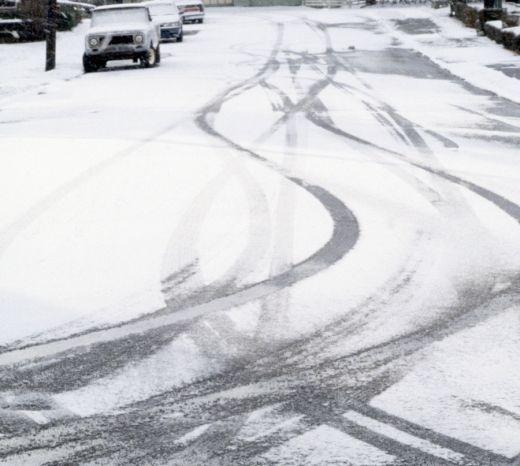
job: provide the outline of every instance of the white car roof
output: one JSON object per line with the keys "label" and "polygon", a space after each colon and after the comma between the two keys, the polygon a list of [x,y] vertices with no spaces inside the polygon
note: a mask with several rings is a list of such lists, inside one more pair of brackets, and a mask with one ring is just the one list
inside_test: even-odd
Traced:
{"label": "white car roof", "polygon": [[145,1],[140,3],[146,6],[151,5],[165,5],[174,7],[175,5],[176,4],[172,1],[162,0],[152,0],[148,1]]}
{"label": "white car roof", "polygon": [[146,8],[146,5],[140,4],[116,4],[114,5],[110,5],[97,7],[93,10],[95,11],[110,10],[117,9],[139,9]]}
{"label": "white car roof", "polygon": [[188,5],[203,4],[203,1],[201,0],[175,0],[175,4],[178,5]]}

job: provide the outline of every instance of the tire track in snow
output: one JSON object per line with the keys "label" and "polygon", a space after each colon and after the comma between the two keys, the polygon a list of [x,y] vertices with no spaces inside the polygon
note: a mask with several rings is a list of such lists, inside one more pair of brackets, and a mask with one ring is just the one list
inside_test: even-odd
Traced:
{"label": "tire track in snow", "polygon": [[[314,356],[307,353],[306,348],[313,348],[312,341],[291,349],[289,354],[284,354],[275,360],[269,358],[250,378],[242,379],[243,384],[255,382],[258,386],[269,384],[273,396],[268,398],[269,402],[305,398],[300,402],[301,406],[311,406],[314,400],[320,400],[319,405],[329,405],[324,399],[339,404],[337,410],[344,413],[351,406],[354,400],[358,400],[362,403],[368,403],[370,399],[395,383],[404,375],[400,367],[406,366],[405,361],[430,344],[496,315],[496,313],[514,304],[518,298],[518,291],[516,296],[505,297],[500,295],[486,301],[473,302],[467,313],[462,312],[457,318],[447,318],[435,327],[424,329],[394,340],[344,356],[335,360],[331,359],[320,364],[313,363]],[[470,457],[473,464],[508,464],[505,458],[472,446],[435,432],[429,433],[426,429],[417,427],[411,432],[436,444],[440,444]],[[400,428],[408,432],[406,421],[393,420],[388,416],[378,416],[376,412],[372,417]],[[318,406],[323,422],[328,419],[327,408]],[[290,367],[275,367],[277,360],[290,361]],[[362,436],[359,438],[377,446],[371,439],[372,434],[367,437]],[[281,394],[278,398],[274,396],[277,392]],[[305,408],[300,408],[301,412],[306,413]],[[520,282],[518,276],[517,289]],[[291,409],[295,409],[292,402]]]}
{"label": "tire track in snow", "polygon": [[[312,86],[310,92],[305,97],[295,104],[293,104],[285,93],[276,87],[265,82],[262,84],[272,91],[276,93],[285,104],[285,113],[271,129],[266,132],[260,139],[263,140],[279,128],[280,122],[291,121],[295,114],[305,112],[306,116],[311,122],[316,123],[316,119],[311,116],[315,115],[314,111],[318,106],[323,112],[327,111],[319,99],[319,93],[332,83],[335,75],[338,69],[336,60],[334,56],[334,51],[325,25],[321,25],[317,29],[324,34],[326,38],[327,60],[326,65],[328,71],[325,78]],[[389,167],[399,178],[403,179],[414,187],[419,189],[420,193],[430,201],[437,210],[441,208],[437,205],[441,197],[439,192],[434,190],[420,181],[418,178],[411,175],[405,170],[399,170],[399,167]],[[417,133],[412,133],[412,129],[408,129],[411,139],[417,141],[422,141],[424,147],[426,145]],[[299,61],[293,65],[293,69],[299,69]],[[333,126],[332,120],[326,116],[329,125]],[[302,58],[301,62],[305,62],[305,57]],[[423,268],[429,266],[423,263]],[[349,322],[353,319],[349,317]],[[293,76],[293,83],[295,79]]]}
{"label": "tire track in snow", "polygon": [[[315,115],[311,114],[311,121],[326,130],[340,136],[360,144],[399,158],[409,164],[428,172],[433,173],[445,179],[464,187],[494,204],[500,209],[518,221],[520,221],[519,211],[520,207],[514,203],[495,193],[463,179],[449,174],[444,171],[422,163],[411,161],[404,153],[383,147],[373,143],[365,139],[351,134],[335,126],[330,120],[315,118]],[[414,124],[398,115],[396,111],[386,104],[383,104],[385,108],[390,111],[391,116],[398,116],[398,123],[411,139],[415,147],[421,151],[431,152],[425,141],[414,128]],[[330,70],[336,70],[339,62],[337,58],[333,57],[327,65],[329,71],[325,79],[331,82],[331,75]],[[330,56],[334,51],[330,45]],[[325,25],[321,25],[320,28],[325,28]],[[458,78],[452,77],[457,80]]]}
{"label": "tire track in snow", "polygon": [[[318,23],[316,24],[306,21],[306,25],[324,34],[326,42],[326,63],[327,71],[324,78],[313,85],[306,96],[293,104],[285,92],[263,79],[261,85],[268,90],[276,93],[284,104],[284,115],[262,135],[254,142],[261,143],[273,134],[289,119],[298,113],[305,112],[306,118],[317,126],[341,137],[345,137],[353,141],[379,150],[388,151],[387,149],[357,137],[335,126],[326,112],[326,108],[319,98],[319,94],[331,84],[350,93],[354,92],[354,88],[337,83],[334,79],[340,64],[345,65],[343,61],[337,57],[325,24]],[[418,178],[397,166],[389,166],[388,169],[395,175],[414,188],[436,208],[441,198],[440,194]],[[403,131],[398,132],[395,127],[376,107],[364,99],[362,101],[386,127],[394,132],[404,141]],[[292,70],[298,70],[303,62],[315,68],[321,75],[322,71],[318,66],[314,57],[308,58],[304,52],[299,61],[292,60],[289,64]],[[445,146],[451,148],[458,147],[455,143],[434,132],[430,132],[438,139],[442,140]],[[405,126],[405,131],[413,140],[425,142],[416,133],[406,128],[406,124],[398,126]],[[397,120],[398,115],[391,107],[383,103],[385,109]],[[347,70],[355,75],[355,70],[349,66]],[[390,151],[393,155],[401,155],[396,152]],[[397,121],[402,122],[402,116]]]}
{"label": "tire track in snow", "polygon": [[[11,382],[4,389],[15,388],[30,388],[30,380],[24,377],[24,361],[40,361],[35,367],[33,362],[25,365],[38,381],[41,390],[54,391],[59,387],[67,387],[67,378],[77,389],[78,383],[88,383],[90,378],[100,376],[96,367],[101,357],[107,362],[106,355],[119,356],[111,362],[120,367],[130,361],[147,354],[151,354],[181,332],[195,319],[213,312],[223,310],[262,298],[322,271],[345,255],[355,244],[359,230],[355,218],[338,199],[316,186],[305,187],[326,204],[336,224],[331,238],[323,247],[308,258],[295,265],[292,269],[258,283],[245,286],[232,295],[221,297],[209,302],[182,309],[174,314],[152,318],[103,330],[95,331],[78,336],[0,353],[0,365],[6,368],[1,370],[7,375],[13,371],[7,367],[16,366],[16,373],[11,377],[4,377],[3,383]],[[45,374],[41,368],[50,363],[55,372]],[[87,364],[82,359],[90,361],[92,373],[86,369]],[[109,364],[104,372],[110,373],[114,368]],[[67,375],[66,368],[77,368]]]}
{"label": "tire track in snow", "polygon": [[[236,143],[217,131],[212,123],[220,111],[224,103],[232,97],[239,95],[254,86],[252,80],[247,80],[242,87],[241,92],[238,92],[240,86],[234,86],[223,92],[219,98],[214,100],[202,110],[196,120],[199,127],[208,134],[227,144],[237,151],[265,164],[270,168],[275,170],[288,180],[293,182],[313,195],[328,211],[332,218],[335,224],[334,231],[338,227],[337,223],[338,219],[334,212],[341,201],[338,199],[333,200],[333,196],[320,187],[307,185],[303,180],[284,174],[287,170],[284,165],[278,166],[249,149],[243,147]],[[333,259],[333,248],[329,248],[329,252],[321,256],[331,265],[342,257],[346,252],[344,248],[338,248],[338,257]],[[273,86],[267,85],[267,80],[264,73],[258,73],[254,78],[256,81],[254,85],[259,85],[267,89],[273,89]],[[281,38],[270,57],[271,62],[275,60],[280,48]],[[287,114],[279,120],[279,125],[288,121],[290,117]],[[265,72],[269,69],[276,71],[277,67],[270,67],[266,65],[263,69]],[[287,104],[289,98],[285,95],[281,95],[282,101]],[[301,100],[313,99],[312,92]],[[296,266],[292,269],[296,277],[300,274],[297,272],[298,266]],[[356,221],[355,236],[359,235],[359,231]],[[282,273],[285,275],[291,271]],[[318,87],[322,84],[318,82]],[[289,133],[288,138],[292,137]],[[344,209],[348,210],[345,205]]]}
{"label": "tire track in snow", "polygon": [[507,133],[520,133],[520,126],[514,125],[509,122],[504,118],[499,118],[491,116],[488,112],[474,110],[458,105],[451,105],[455,108],[471,115],[479,116],[479,117],[488,122],[494,126],[493,130],[494,132],[499,131]]}
{"label": "tire track in snow", "polygon": [[[334,378],[334,373],[340,373],[345,370],[344,360],[337,360],[337,366],[332,368],[324,365],[316,370],[316,368],[310,367],[307,373],[304,373],[295,371],[290,375],[296,380],[311,381],[315,388],[314,396],[310,396],[311,401],[320,398],[320,396],[324,398],[333,394],[334,385],[337,387],[338,380]],[[403,348],[403,341],[395,343],[395,348],[391,348],[390,346],[382,346],[370,348],[367,352],[360,353],[359,355],[351,355],[352,359],[358,358],[358,367],[360,374],[364,374],[365,370],[363,368],[370,364],[371,365],[370,356],[374,356],[376,360],[376,366],[382,367],[384,368],[392,362],[403,358],[403,355],[399,353]],[[286,383],[277,384],[276,375],[280,374],[278,360],[282,359],[278,354],[276,358],[271,357],[259,370],[260,374],[257,373],[249,376],[249,380],[254,381],[261,379],[262,373],[268,382],[273,384],[273,390],[280,390],[280,393],[284,393],[282,387],[287,387]],[[248,377],[241,377],[244,375],[235,370],[229,374],[228,384],[227,387],[240,385],[248,380]],[[513,205],[506,199],[500,197],[495,199],[496,202],[503,204],[504,209],[509,210],[513,216],[519,219],[517,210],[518,206]],[[328,419],[332,419],[331,414],[325,409],[316,411],[315,416],[316,422],[324,422]],[[374,393],[374,390],[380,390],[385,384],[383,379],[383,382],[379,381],[368,387],[367,394]],[[325,378],[326,383],[323,388],[321,382],[315,374],[317,371],[332,374],[329,379]],[[417,351],[417,347],[411,343],[409,347],[404,345],[405,356],[409,354],[413,354]],[[300,411],[307,412],[309,416],[314,411],[315,406],[308,407],[302,406]],[[298,365],[302,365],[302,361],[308,356],[308,353],[300,355]],[[484,194],[489,197],[493,197],[494,194],[487,190]],[[293,398],[299,393],[295,391],[287,396]],[[217,390],[211,390],[217,392],[226,387],[224,383],[224,386],[217,387]],[[460,328],[466,328],[466,322],[463,322],[460,326]],[[357,387],[356,391],[363,392],[363,387]],[[298,350],[293,347],[292,353],[298,354]],[[457,183],[464,183],[464,180],[457,178]],[[208,464],[226,464],[225,461],[223,463],[219,463],[216,461]],[[473,189],[479,190],[481,188],[474,184]],[[453,322],[447,322],[446,324],[451,326]],[[495,311],[490,309],[488,315]],[[221,406],[215,409],[222,411]],[[369,431],[367,435],[374,436]],[[503,305],[497,305],[498,309]],[[355,369],[357,365],[353,365],[353,369]],[[376,439],[371,441],[376,442],[379,440]],[[204,445],[204,438],[201,438],[202,441]],[[77,456],[78,460],[83,457]],[[435,334],[435,330],[430,333]],[[189,393],[187,389],[184,393]],[[280,398],[285,395],[279,395]],[[494,465],[500,463],[491,463]],[[437,338],[439,338],[439,334],[437,334]],[[312,394],[311,390],[308,394]],[[418,338],[418,335],[413,336]],[[370,353],[372,350],[374,354]],[[435,339],[435,335],[432,335]],[[351,387],[351,393],[353,390]],[[182,398],[182,392],[180,395]],[[367,438],[365,436],[361,438]],[[440,462],[435,464],[441,464]],[[479,462],[475,464],[481,464]]]}
{"label": "tire track in snow", "polygon": [[400,345],[402,342],[403,341],[399,341],[398,345]]}
{"label": "tire track in snow", "polygon": [[[283,116],[267,131],[255,142],[263,141],[280,128],[282,124],[290,122],[296,114],[303,112],[309,121],[316,123],[315,119],[310,116],[314,114],[314,109],[319,108],[326,111],[325,107],[319,99],[319,94],[330,84],[335,82],[333,80],[338,68],[335,55],[327,29],[325,25],[319,23],[319,27],[313,28],[325,35],[326,44],[327,70],[326,77],[311,86],[309,93],[297,102],[293,104],[287,95],[280,89],[264,80],[262,86],[276,94],[284,104],[284,108],[279,110],[284,112]],[[397,166],[389,168],[399,177],[403,179],[413,186],[420,189],[421,193],[435,206],[439,201],[441,195],[404,170],[399,170]],[[305,53],[299,61],[293,60],[291,63],[291,70],[296,71],[300,69],[302,63],[306,63]],[[307,64],[316,68],[315,59]],[[313,24],[306,22],[307,26],[312,28]],[[293,82],[297,85],[295,76],[293,73]],[[404,271],[397,275],[396,279],[397,281]],[[410,283],[411,277],[407,276],[406,281]],[[354,331],[354,327],[350,327],[350,332]],[[321,69],[317,69],[321,74]],[[328,120],[332,126],[332,121]],[[349,317],[350,322],[353,317]],[[367,317],[365,312],[364,319]]]}
{"label": "tire track in snow", "polygon": [[466,188],[479,196],[489,201],[495,205],[501,210],[519,222],[519,213],[520,206],[509,200],[472,182],[467,181],[462,178],[451,175],[441,169],[437,169],[426,164],[416,162],[409,160],[405,154],[378,146],[360,138],[353,136],[339,128],[336,127],[325,121],[314,118],[313,121],[321,127],[326,130],[355,142],[372,147],[388,154],[399,157],[399,159],[406,162],[410,165],[438,176]]}
{"label": "tire track in snow", "polygon": [[[326,206],[335,223],[334,231],[332,237],[326,245],[309,258],[296,265],[293,270],[289,270],[262,283],[261,295],[273,293],[273,288],[284,288],[302,279],[312,275],[326,268],[345,255],[355,243],[359,230],[355,218],[348,210],[341,201],[317,186],[308,185],[300,179],[289,177],[285,177],[289,180],[304,188]],[[40,357],[43,354],[38,352]],[[258,287],[255,284],[253,288]]]}
{"label": "tire track in snow", "polygon": [[[168,313],[187,305],[210,301],[220,296],[229,295],[238,290],[238,280],[250,271],[262,258],[267,252],[271,221],[266,196],[254,178],[234,155],[228,155],[227,170],[214,179],[207,188],[194,202],[187,210],[185,217],[180,223],[189,227],[182,227],[172,238],[165,256],[163,270],[167,268],[168,259],[174,252],[176,242],[191,242],[201,228],[204,220],[203,216],[207,213],[218,192],[222,189],[230,174],[235,176],[242,186],[247,195],[250,214],[250,232],[248,245],[225,274],[217,282],[207,286],[200,285],[186,295],[178,297],[170,296],[174,286],[168,286],[168,276],[165,281],[165,287],[167,308],[151,315]],[[233,95],[237,96],[257,85],[258,81],[273,73],[277,68],[276,57],[279,51],[283,35],[283,27],[282,23],[276,23],[277,32],[275,42],[268,59],[255,76],[235,85],[228,89]],[[196,265],[197,259],[195,251],[191,251],[191,261],[192,267]],[[186,256],[188,248],[183,245],[181,250]],[[227,96],[222,99],[221,105],[227,100]],[[192,219],[198,218],[197,223]],[[220,150],[219,155],[223,156]]]}
{"label": "tire track in snow", "polygon": [[[275,274],[292,264],[292,236],[294,229],[294,208],[296,200],[293,191],[289,190],[286,184],[281,183],[277,206],[277,214],[274,226],[276,235],[271,263],[271,275]],[[272,346],[274,340],[284,340],[283,332],[286,322],[286,316],[290,301],[290,290],[286,289],[265,299],[262,304],[255,337],[260,340],[268,340]],[[278,87],[273,85],[268,82],[269,75],[258,83],[267,93],[268,98],[274,94],[275,98],[270,99],[273,103],[277,100],[282,101],[282,106],[273,106],[273,111],[280,112],[289,117],[285,123],[285,132],[286,150],[279,164],[286,170],[295,164],[295,159],[290,155],[297,147],[299,135],[305,134],[305,130],[300,129],[302,122],[297,123],[298,115],[294,113],[288,114],[288,110],[294,106],[289,96]],[[289,61],[288,64],[294,86],[298,95],[305,97],[306,93],[298,81],[297,76],[301,63],[296,61]],[[262,135],[254,141],[254,145],[260,145],[263,139]],[[277,128],[282,125],[274,124]],[[275,130],[271,129],[268,134]]]}
{"label": "tire track in snow", "polygon": [[[51,207],[62,198],[117,161],[121,157],[130,155],[141,147],[163,135],[175,127],[177,123],[167,126],[158,132],[115,155],[110,159],[95,166],[69,181],[45,197],[5,230],[0,233],[0,256],[21,231],[27,227],[46,210]],[[276,68],[276,62],[275,58],[278,53],[283,35],[283,24],[275,23],[277,30],[276,40],[269,58],[266,62],[254,76],[230,88],[231,91],[250,88],[256,86],[258,78],[270,72],[273,66]],[[64,338],[50,339],[43,343],[15,345],[0,347],[0,357],[3,352],[10,352],[41,345],[57,343],[61,341],[80,339],[91,333],[97,333],[113,329],[118,334],[117,330],[126,324],[122,323],[111,326],[98,327],[74,334]],[[186,280],[191,274],[188,270],[183,270],[176,279]],[[127,322],[131,324],[147,318],[151,316],[144,316]],[[158,310],[158,314],[164,314],[165,310]],[[155,314],[151,314],[152,319]]]}
{"label": "tire track in snow", "polygon": [[[281,274],[274,276],[255,284],[244,286],[232,295],[220,297],[210,302],[186,308],[172,315],[155,317],[142,321],[136,321],[116,327],[94,331],[64,339],[18,349],[4,351],[0,356],[0,365],[15,365],[31,359],[43,360],[56,354],[78,349],[82,353],[96,352],[97,345],[107,345],[110,340],[118,340],[123,346],[134,345],[133,338],[145,338],[146,333],[161,328],[161,332],[173,331],[173,327],[181,322],[185,323],[208,313],[229,308],[267,296],[322,271],[343,257],[356,243],[359,233],[359,229],[356,218],[342,202],[319,186],[308,185],[304,180],[287,175],[283,175],[288,180],[303,188],[325,206],[334,223],[333,235],[326,244],[312,255]],[[220,109],[223,102],[229,98],[229,94],[241,88],[246,89],[255,84],[265,71],[271,67],[268,62],[255,77],[244,82],[244,86],[236,85],[232,87],[219,98],[211,102],[200,114],[197,121],[210,135],[215,135],[226,142],[232,147],[256,160],[261,161],[271,168],[271,164],[257,154],[239,146],[220,135],[207,123],[206,118],[212,110]],[[100,346],[100,353],[106,351]],[[66,358],[71,359],[70,353]]]}
{"label": "tire track in snow", "polygon": [[[498,309],[507,307],[507,302],[514,303],[514,298],[508,298],[505,303],[502,296],[494,296],[489,288],[485,292],[474,297],[473,301],[469,307],[469,316],[463,311],[455,323],[452,316],[448,317],[441,326],[438,321],[435,328],[426,328],[405,337],[399,337],[394,341],[363,350],[359,355],[364,357],[371,351],[379,352],[386,350],[378,357],[384,359],[384,366],[399,359],[403,359],[403,352],[409,356],[414,354],[425,346],[446,336],[473,325],[495,314],[497,309],[488,310],[490,304],[494,302]],[[412,163],[418,168],[429,171],[447,180],[463,186],[491,202],[519,222],[520,216],[519,206],[496,194],[477,185],[453,176],[441,170],[436,170],[422,164]],[[468,445],[469,452],[473,457],[475,464],[481,464],[482,452]],[[503,464],[503,457],[493,456],[487,453],[486,458],[491,457],[495,464]],[[296,380],[309,380],[302,374],[295,375]],[[451,439],[447,438],[446,443],[451,446],[455,442]],[[338,367],[328,372],[335,373],[343,368]],[[428,149],[425,144],[418,144],[424,150]],[[271,359],[269,365],[277,365]],[[395,379],[391,382],[384,385],[388,386],[396,381]],[[251,377],[251,380],[258,380],[258,377]],[[393,355],[387,353],[390,348]],[[312,367],[312,372],[316,371],[316,367]],[[420,142],[415,133],[415,140]],[[394,154],[404,158],[402,154]],[[379,384],[378,390],[383,389]]]}
{"label": "tire track in snow", "polygon": [[[480,196],[495,204],[499,208],[518,221],[520,217],[519,212],[519,206],[500,196],[473,183],[471,183],[449,174],[441,170],[434,169],[419,163],[412,163],[412,165],[427,171],[444,179],[455,183],[460,186],[465,187]],[[401,122],[401,117],[397,122],[407,134],[414,145],[422,152],[431,153],[427,145],[414,128],[414,125],[407,121]],[[332,127],[329,122],[329,129],[337,133],[341,134],[342,130]],[[486,287],[482,292],[481,298],[485,298],[484,294],[489,293],[490,289]],[[395,118],[396,112],[392,110],[390,116]],[[400,158],[406,156],[399,154]],[[460,200],[460,196],[456,197]]]}
{"label": "tire track in snow", "polygon": [[[341,63],[345,70],[354,75],[361,85],[365,90],[334,81],[331,83],[341,89],[352,94],[359,94],[363,96],[361,100],[365,106],[371,110],[374,114],[387,128],[396,132],[396,135],[402,139],[403,134],[409,138],[410,142],[418,146],[424,146],[422,138],[417,139],[417,132],[414,128],[416,127],[428,133],[442,143],[446,148],[453,149],[458,149],[457,143],[433,130],[424,128],[419,124],[411,122],[398,113],[396,109],[386,102],[382,101],[374,96],[373,93],[368,93],[374,89],[366,80],[362,78],[354,67],[348,61],[349,54],[338,54],[337,60]],[[397,128],[390,122],[394,121]],[[371,105],[370,101],[376,101]]]}
{"label": "tire track in snow", "polygon": [[[167,305],[165,309],[152,313],[147,317],[169,313],[187,306],[210,301],[220,296],[233,294],[239,287],[240,281],[244,280],[254,267],[268,252],[271,220],[267,198],[256,180],[240,162],[231,156],[225,156],[229,158],[221,173],[214,178],[188,207],[184,216],[179,222],[179,228],[171,238],[163,260],[163,292]],[[195,244],[203,227],[204,221],[219,193],[232,178],[238,181],[246,196],[249,212],[249,230],[248,241],[243,250],[222,276],[212,283],[205,285],[197,270],[198,258]],[[177,274],[168,274],[170,263],[185,263],[190,275],[179,282]],[[185,275],[181,267],[181,276]]]}
{"label": "tire track in snow", "polygon": [[[475,316],[463,315],[457,323],[446,319],[444,328],[431,329],[351,354],[333,361],[326,361],[322,364],[313,365],[313,357],[304,349],[312,346],[312,342],[308,341],[299,345],[290,345],[288,354],[281,351],[275,356],[270,356],[261,361],[254,362],[241,368],[234,367],[229,373],[209,381],[198,383],[192,388],[187,387],[174,396],[164,395],[166,405],[174,405],[183,411],[183,400],[188,395],[190,411],[199,411],[195,408],[198,404],[201,413],[215,410],[216,421],[233,412],[235,401],[237,406],[258,407],[268,403],[279,402],[287,403],[289,408],[315,418],[318,425],[334,419],[335,415],[353,408],[364,412],[363,403],[397,381],[396,376],[389,376],[388,371],[395,371],[395,364],[402,366],[405,360],[427,345],[444,337],[472,325]],[[372,413],[372,417],[438,445],[444,446],[469,457],[467,464],[503,464],[503,457],[479,449],[434,432],[430,433],[420,426],[408,428],[406,422],[392,419]],[[493,316],[504,305],[499,295],[495,303],[472,303],[480,308],[474,311],[481,314],[476,320]],[[249,398],[228,398],[225,393],[252,384],[258,389],[249,389],[250,393],[259,392]],[[384,439],[379,435],[369,431],[357,438],[378,447]],[[219,393],[219,399],[228,400],[229,405],[213,406],[211,400]],[[144,403],[142,408],[147,409],[162,405],[159,399],[152,403]],[[391,451],[399,455],[398,442]],[[268,387],[267,393],[262,396],[262,387]],[[330,403],[338,405],[332,413]],[[280,362],[286,363],[288,367],[280,366]],[[323,342],[323,334],[318,339]],[[487,458],[493,459],[488,463]]]}

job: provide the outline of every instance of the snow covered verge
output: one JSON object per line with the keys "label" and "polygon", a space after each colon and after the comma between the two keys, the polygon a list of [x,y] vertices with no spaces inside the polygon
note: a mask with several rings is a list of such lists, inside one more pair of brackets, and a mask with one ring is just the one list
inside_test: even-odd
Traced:
{"label": "snow covered verge", "polygon": [[54,83],[73,78],[82,74],[81,57],[81,49],[89,21],[85,20],[72,31],[61,32],[57,33],[57,67],[54,71],[45,72],[45,41],[22,43],[0,43],[0,67],[1,71],[0,88],[0,105],[4,104],[22,93],[33,92],[42,92]]}

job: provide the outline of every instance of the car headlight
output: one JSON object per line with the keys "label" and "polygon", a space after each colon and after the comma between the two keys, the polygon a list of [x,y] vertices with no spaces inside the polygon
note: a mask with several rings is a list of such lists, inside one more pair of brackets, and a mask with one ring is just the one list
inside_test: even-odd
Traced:
{"label": "car headlight", "polygon": [[144,42],[144,36],[141,34],[136,34],[134,39],[136,43],[140,44]]}
{"label": "car headlight", "polygon": [[95,47],[99,45],[99,41],[98,38],[94,37],[90,37],[88,40],[88,42],[91,47]]}

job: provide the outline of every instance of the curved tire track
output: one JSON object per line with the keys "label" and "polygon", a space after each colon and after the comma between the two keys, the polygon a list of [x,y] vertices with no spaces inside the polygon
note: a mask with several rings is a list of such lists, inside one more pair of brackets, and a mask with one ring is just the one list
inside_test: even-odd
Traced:
{"label": "curved tire track", "polygon": [[[78,350],[82,353],[96,354],[98,347],[102,354],[107,350],[103,348],[115,339],[126,347],[135,338],[141,339],[156,332],[173,332],[174,327],[191,321],[210,312],[214,312],[249,302],[269,295],[281,289],[289,287],[326,269],[345,256],[355,244],[359,236],[359,226],[354,215],[341,200],[319,186],[307,184],[304,180],[285,174],[283,169],[275,166],[257,154],[232,142],[217,132],[207,120],[208,116],[221,108],[222,104],[239,90],[244,91],[257,84],[271,67],[269,61],[254,77],[231,87],[207,105],[199,114],[196,121],[200,128],[209,134],[225,142],[232,148],[274,169],[289,181],[300,187],[318,200],[324,207],[334,222],[333,234],[328,242],[312,255],[286,271],[275,276],[254,284],[243,286],[229,295],[224,295],[208,302],[182,309],[171,315],[159,316],[123,324],[119,326],[97,330],[63,339],[17,349],[8,349],[0,354],[0,366],[18,365],[29,360],[45,361],[47,358],[62,354],[57,359],[73,359],[70,354],[63,354],[72,350]],[[275,45],[271,58],[275,58],[278,50]],[[277,44],[281,42],[280,27]]]}

